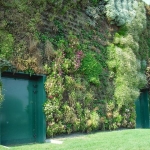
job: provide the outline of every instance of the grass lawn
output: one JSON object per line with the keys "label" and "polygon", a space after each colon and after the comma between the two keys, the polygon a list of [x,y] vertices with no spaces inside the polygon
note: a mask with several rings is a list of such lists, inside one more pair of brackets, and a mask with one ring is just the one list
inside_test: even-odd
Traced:
{"label": "grass lawn", "polygon": [[[131,129],[129,130],[123,130],[107,132],[99,132],[85,135],[69,138],[62,138],[61,141],[63,141],[63,144],[44,143],[45,144],[32,144],[20,146],[10,147],[10,149],[15,150],[150,150],[150,129]],[[4,148],[0,147],[0,150],[5,150],[8,148]]]}

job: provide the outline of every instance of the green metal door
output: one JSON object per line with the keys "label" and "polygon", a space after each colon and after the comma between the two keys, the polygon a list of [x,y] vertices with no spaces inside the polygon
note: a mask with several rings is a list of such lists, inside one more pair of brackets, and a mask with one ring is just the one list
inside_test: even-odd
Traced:
{"label": "green metal door", "polygon": [[1,117],[2,117],[1,128],[1,141],[3,145],[11,144],[35,142],[36,135],[36,129],[35,125],[36,121],[35,112],[36,99],[35,101],[37,91],[36,90],[34,86],[34,85],[36,81],[22,78],[10,78],[4,77],[2,78],[3,88],[3,93],[5,98],[2,104]]}
{"label": "green metal door", "polygon": [[135,103],[136,107],[136,128],[149,128],[149,111],[148,96],[148,90],[144,90],[142,91],[141,92],[140,97],[137,99]]}

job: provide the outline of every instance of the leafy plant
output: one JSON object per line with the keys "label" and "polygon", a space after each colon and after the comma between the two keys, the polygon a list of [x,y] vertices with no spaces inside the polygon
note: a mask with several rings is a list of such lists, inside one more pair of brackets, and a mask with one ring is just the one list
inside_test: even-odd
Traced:
{"label": "leafy plant", "polygon": [[106,15],[109,21],[111,21],[111,23],[115,23],[119,26],[121,26],[127,23],[131,23],[131,22],[134,18],[136,15],[136,10],[138,6],[138,2],[133,0],[129,1],[129,2],[125,0],[126,1],[115,0],[117,1],[111,0],[109,0],[106,5]]}
{"label": "leafy plant", "polygon": [[[131,103],[133,107],[134,101],[138,98],[139,94],[139,90],[143,88],[146,84],[147,82],[146,77],[141,67],[141,61],[139,56],[138,58],[139,52],[139,43],[138,45],[140,35],[145,28],[146,21],[145,16],[144,6],[143,3],[139,3],[138,8],[137,10],[136,8],[136,16],[132,21],[132,22],[123,27],[120,32],[116,33],[113,44],[110,45],[108,49],[108,65],[110,70],[113,75],[115,88],[114,94],[115,108],[113,116],[113,120],[112,125],[110,128],[116,128],[121,125],[121,121],[122,122],[122,126],[127,127],[134,127],[135,123],[134,119],[135,113],[132,109],[130,110],[129,107]],[[129,118],[123,118],[118,114],[120,113],[122,109],[124,109],[124,113],[126,113],[128,117]],[[124,108],[129,109],[128,113]],[[139,26],[136,26],[136,25],[138,21]],[[136,32],[134,31],[136,28]],[[131,114],[131,119],[130,117]]]}
{"label": "leafy plant", "polygon": [[94,84],[99,85],[100,83],[99,76],[100,76],[102,71],[102,67],[100,63],[96,60],[93,53],[87,53],[84,57],[82,61],[81,68],[82,69],[80,69],[83,74],[87,77],[89,82]]}
{"label": "leafy plant", "polygon": [[0,58],[6,59],[10,58],[13,52],[14,40],[13,36],[11,35],[13,34],[9,34],[7,31],[3,30],[0,30]]}

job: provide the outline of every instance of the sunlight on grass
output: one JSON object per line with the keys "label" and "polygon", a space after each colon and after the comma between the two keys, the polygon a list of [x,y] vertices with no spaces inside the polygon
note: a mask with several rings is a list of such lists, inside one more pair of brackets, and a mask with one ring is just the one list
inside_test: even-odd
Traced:
{"label": "sunlight on grass", "polygon": [[[32,144],[20,146],[12,147],[9,149],[16,150],[149,150],[150,148],[150,130],[148,129],[133,129],[129,130],[123,130],[108,132],[101,132],[93,133],[77,137],[67,138],[61,139],[63,142],[63,144],[54,144],[50,143],[38,144]],[[3,149],[6,150],[6,149],[7,148]],[[0,148],[1,150],[1,146]]]}

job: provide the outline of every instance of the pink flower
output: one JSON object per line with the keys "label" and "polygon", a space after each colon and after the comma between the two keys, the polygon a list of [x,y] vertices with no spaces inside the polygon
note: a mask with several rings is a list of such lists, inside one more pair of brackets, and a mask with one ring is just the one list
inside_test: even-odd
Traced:
{"label": "pink flower", "polygon": [[76,71],[80,66],[81,64],[81,60],[83,57],[83,52],[82,51],[78,51],[76,52],[75,61],[75,67]]}
{"label": "pink flower", "polygon": [[47,97],[50,99],[52,99],[54,97],[51,95]]}

